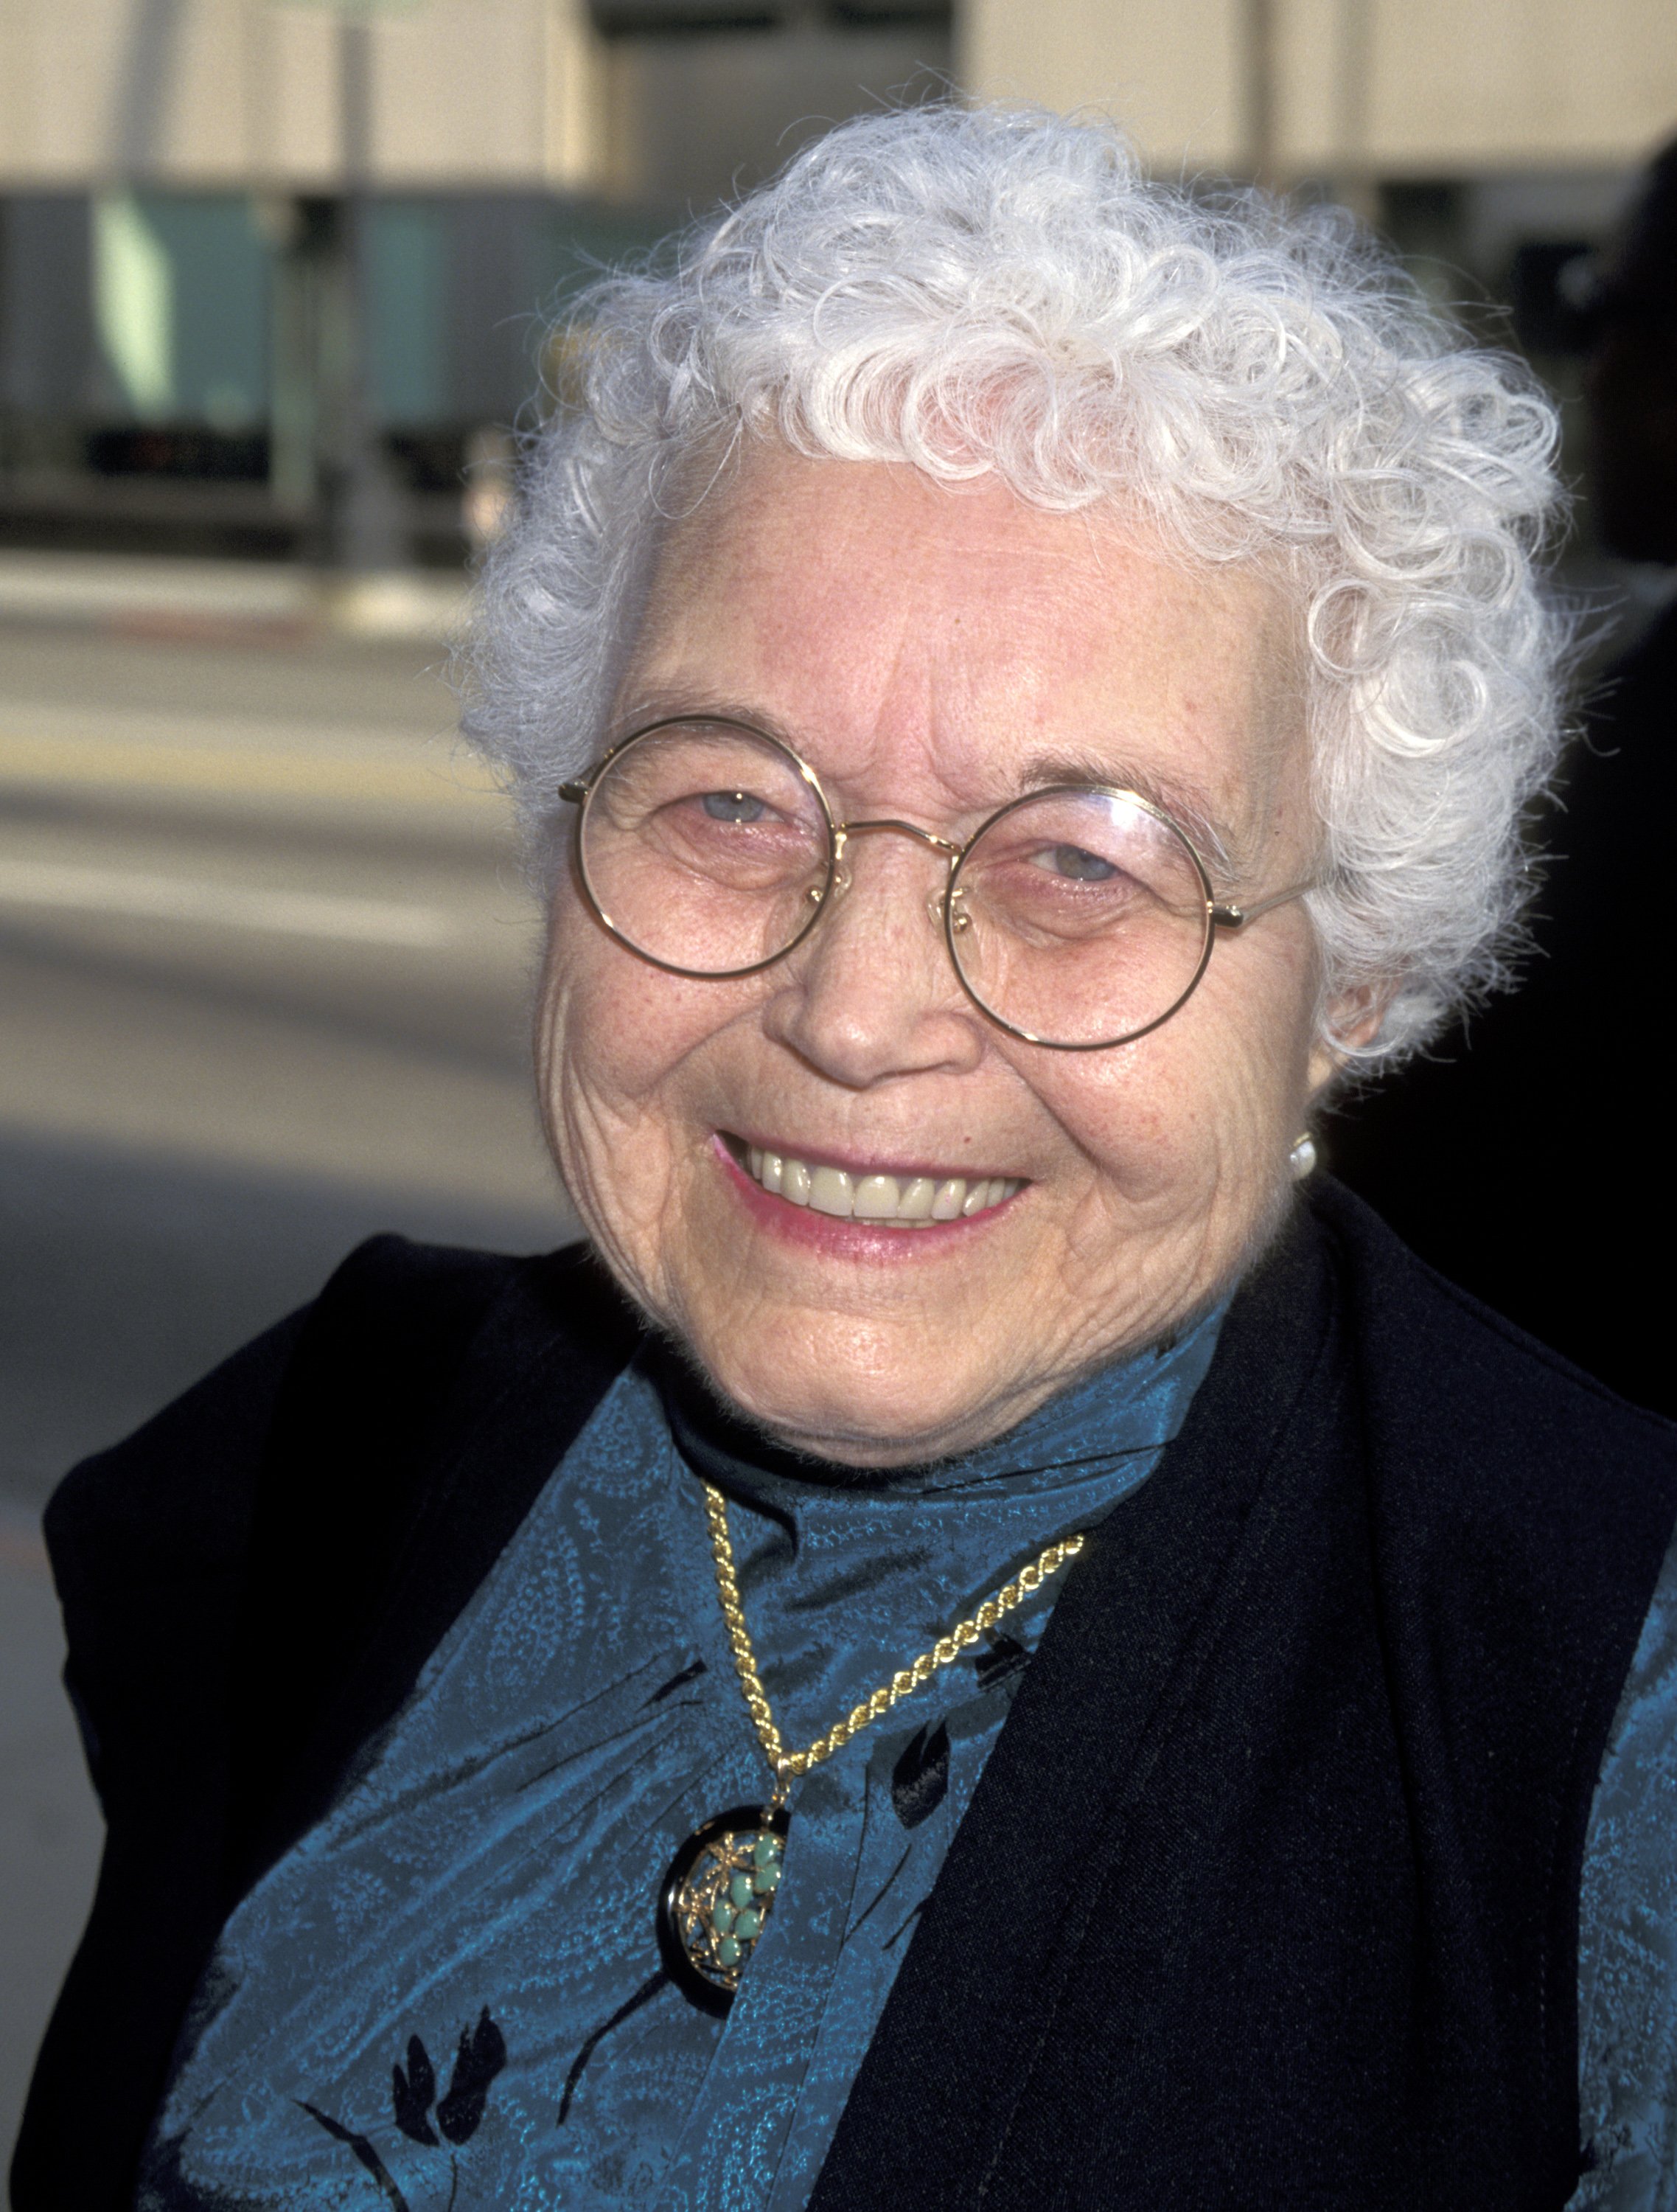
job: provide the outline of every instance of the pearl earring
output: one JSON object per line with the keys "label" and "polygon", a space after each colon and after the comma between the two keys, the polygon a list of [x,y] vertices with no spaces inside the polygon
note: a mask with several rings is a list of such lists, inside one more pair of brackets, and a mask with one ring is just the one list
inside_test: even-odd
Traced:
{"label": "pearl earring", "polygon": [[1290,1149],[1288,1158],[1291,1176],[1295,1181],[1303,1181],[1311,1174],[1318,1164],[1318,1150],[1313,1136],[1307,1131],[1297,1137]]}

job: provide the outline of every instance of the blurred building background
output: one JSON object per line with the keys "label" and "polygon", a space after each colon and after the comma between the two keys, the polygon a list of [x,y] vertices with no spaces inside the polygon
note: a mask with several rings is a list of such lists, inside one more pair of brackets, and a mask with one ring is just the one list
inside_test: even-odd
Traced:
{"label": "blurred building background", "polygon": [[[1516,336],[1566,398],[1573,278],[1608,233],[1641,161],[1677,127],[1677,11],[1668,0],[4,0],[0,8],[0,2154],[8,2151],[37,2037],[90,1893],[99,1830],[56,1676],[58,1628],[38,1529],[40,1504],[71,1460],[121,1435],[232,1346],[311,1292],[355,1239],[377,1228],[537,1249],[569,1227],[531,1108],[526,1009],[538,929],[498,796],[457,756],[443,663],[468,595],[469,557],[505,509],[511,436],[566,373],[547,330],[598,263],[640,252],[836,119],[885,101],[969,93],[1106,108],[1126,120],[1160,173],[1240,175],[1347,204],[1391,234],[1431,290],[1498,339]],[[1643,580],[1593,553],[1584,511],[1569,575],[1632,611]]]}
{"label": "blurred building background", "polygon": [[1383,227],[1452,294],[1522,300],[1538,346],[1547,278],[1608,224],[1632,167],[1677,116],[1677,21],[1666,0],[11,0],[0,16],[0,543],[335,557],[358,565],[459,562],[471,528],[492,522],[505,435],[540,384],[542,324],[596,261],[641,249],[736,185],[755,180],[823,124],[876,102],[944,88],[1106,106],[1124,117],[1161,170],[1227,171],[1346,199]]}
{"label": "blurred building background", "polygon": [[161,546],[273,556],[328,556],[355,566],[459,562],[471,527],[492,522],[504,435],[554,365],[539,358],[542,323],[598,262],[643,249],[735,184],[762,176],[821,122],[908,88],[940,84],[952,58],[947,4],[731,5],[721,0],[392,0],[342,12],[300,0],[14,0],[0,23],[0,532],[13,543]]}

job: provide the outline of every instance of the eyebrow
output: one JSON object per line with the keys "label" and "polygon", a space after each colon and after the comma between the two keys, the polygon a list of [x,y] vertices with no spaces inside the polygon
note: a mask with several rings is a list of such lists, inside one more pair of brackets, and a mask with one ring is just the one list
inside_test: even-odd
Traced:
{"label": "eyebrow", "polygon": [[747,701],[684,692],[643,694],[629,710],[612,714],[606,726],[605,748],[607,751],[638,732],[665,721],[696,722],[719,720],[740,723],[771,738],[803,757],[804,743],[771,713]]}
{"label": "eyebrow", "polygon": [[1185,830],[1207,864],[1223,876],[1233,876],[1237,867],[1232,854],[1241,841],[1233,828],[1218,815],[1203,793],[1193,786],[1157,775],[1140,768],[1084,754],[1059,751],[1035,755],[1024,764],[1020,788],[1029,790],[1063,785],[1089,785],[1132,792]]}
{"label": "eyebrow", "polygon": [[[1131,791],[1185,830],[1217,878],[1235,884],[1242,872],[1233,855],[1241,842],[1237,833],[1213,809],[1205,794],[1195,787],[1132,765],[1079,752],[1056,750],[1033,755],[1025,763],[1014,794],[1063,785],[1085,785]],[[655,692],[641,695],[630,711],[612,716],[607,732],[607,750],[638,731],[664,720],[699,721],[718,720],[743,723],[780,742],[803,759],[811,741],[756,703],[714,695]]]}

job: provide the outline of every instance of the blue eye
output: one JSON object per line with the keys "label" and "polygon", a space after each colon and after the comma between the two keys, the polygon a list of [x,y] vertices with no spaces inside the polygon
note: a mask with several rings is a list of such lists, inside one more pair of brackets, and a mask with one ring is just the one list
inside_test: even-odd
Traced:
{"label": "blue eye", "polygon": [[764,818],[767,810],[763,801],[744,791],[706,793],[701,802],[707,815],[714,820],[738,823],[754,823]]}
{"label": "blue eye", "polygon": [[1091,882],[1109,880],[1119,872],[1113,864],[1083,848],[1067,843],[1054,847],[1046,858],[1054,872],[1072,880]]}

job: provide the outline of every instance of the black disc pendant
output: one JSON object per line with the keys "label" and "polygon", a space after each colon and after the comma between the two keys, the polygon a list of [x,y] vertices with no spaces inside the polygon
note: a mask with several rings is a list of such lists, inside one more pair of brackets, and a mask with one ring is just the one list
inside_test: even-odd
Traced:
{"label": "black disc pendant", "polygon": [[733,1808],[706,1821],[684,1842],[670,1865],[660,1892],[657,1917],[659,1947],[671,1977],[690,2002],[707,2012],[723,2016],[731,2008],[740,1978],[772,1907],[781,1875],[789,1817],[784,1806],[760,1805]]}

